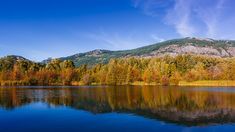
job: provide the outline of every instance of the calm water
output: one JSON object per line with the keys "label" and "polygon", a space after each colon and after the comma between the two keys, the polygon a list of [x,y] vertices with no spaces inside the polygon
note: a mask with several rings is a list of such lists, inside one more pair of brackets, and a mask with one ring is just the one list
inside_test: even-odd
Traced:
{"label": "calm water", "polygon": [[123,132],[138,131],[198,131],[235,131],[235,87],[168,87],[140,86],[123,86],[119,87],[20,87],[16,88],[10,87],[0,88],[0,132],[50,132],[54,131],[59,132],[104,131],[119,131]]}

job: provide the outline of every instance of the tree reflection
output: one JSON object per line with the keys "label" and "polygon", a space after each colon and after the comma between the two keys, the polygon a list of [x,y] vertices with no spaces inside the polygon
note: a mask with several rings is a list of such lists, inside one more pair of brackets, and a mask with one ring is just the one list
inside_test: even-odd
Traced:
{"label": "tree reflection", "polygon": [[83,109],[95,113],[118,112],[128,112],[146,116],[150,118],[163,119],[169,121],[181,123],[203,123],[230,122],[235,121],[235,94],[226,92],[218,92],[200,91],[190,90],[190,88],[145,86],[142,87],[138,86],[117,86],[113,87],[106,87],[84,88],[0,88],[0,107],[9,110],[13,109],[20,106],[35,102],[42,102],[56,106],[65,106],[77,109]]}

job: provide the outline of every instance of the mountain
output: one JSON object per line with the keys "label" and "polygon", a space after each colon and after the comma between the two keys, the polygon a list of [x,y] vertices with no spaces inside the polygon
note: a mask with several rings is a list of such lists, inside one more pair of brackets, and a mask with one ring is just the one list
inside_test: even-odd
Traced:
{"label": "mountain", "polygon": [[[133,57],[152,57],[168,55],[174,56],[182,54],[187,54],[189,53],[199,55],[205,55],[219,57],[235,57],[235,41],[227,40],[217,40],[206,38],[191,38],[187,37],[189,38],[175,39],[166,41],[159,43],[130,50],[115,51],[103,50],[99,49],[84,53],[81,53],[66,57],[59,58],[59,59],[64,60],[71,60],[76,64],[74,65],[79,66],[83,64],[87,64],[91,65],[99,63],[107,63],[110,59],[114,58]],[[50,61],[50,59],[48,60],[42,61],[45,63]]]}
{"label": "mountain", "polygon": [[[175,39],[166,41],[134,49],[130,50],[123,50],[117,51],[103,50],[99,49],[91,51],[84,53],[80,53],[73,55],[65,57],[57,58],[63,61],[64,60],[72,60],[75,64],[77,66],[81,66],[79,65],[86,64],[93,65],[99,63],[108,63],[110,59],[115,58],[140,57],[144,58],[157,57],[161,56],[168,55],[174,56],[182,54],[188,54],[205,55],[217,57],[235,57],[235,41],[229,40],[217,40],[206,38],[191,38],[187,37],[189,38]],[[0,57],[0,62],[5,63],[5,62],[9,62],[9,60],[14,61],[10,63],[13,63],[20,60],[31,61],[21,56],[11,55],[12,56],[8,56],[1,58]],[[53,58],[49,58],[49,59],[42,61],[42,63],[46,63],[50,62]]]}

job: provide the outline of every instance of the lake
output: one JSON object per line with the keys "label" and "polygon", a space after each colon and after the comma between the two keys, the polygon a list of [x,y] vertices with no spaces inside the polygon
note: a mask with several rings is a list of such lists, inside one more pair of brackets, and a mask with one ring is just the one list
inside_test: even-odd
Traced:
{"label": "lake", "polygon": [[155,131],[235,131],[235,87],[181,87],[141,86],[99,86],[95,87],[0,87],[0,132],[77,132],[88,131],[119,132],[144,131],[148,132]]}

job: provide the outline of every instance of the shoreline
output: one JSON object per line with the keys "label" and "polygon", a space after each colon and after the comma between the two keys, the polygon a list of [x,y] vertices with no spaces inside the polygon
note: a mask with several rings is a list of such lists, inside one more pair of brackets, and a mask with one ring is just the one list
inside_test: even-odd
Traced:
{"label": "shoreline", "polygon": [[223,86],[230,87],[235,86],[235,81],[233,80],[203,80],[199,81],[188,82],[184,81],[180,81],[178,86]]}
{"label": "shoreline", "polygon": [[[111,85],[101,84],[93,83],[89,85],[86,85],[81,83],[75,82],[77,83],[73,83],[70,85],[57,84],[43,85],[32,85],[25,83],[20,83],[4,82],[0,82],[1,85],[0,86],[33,86],[123,86],[127,85],[132,86],[196,86],[201,87],[205,86],[212,87],[220,86],[227,87],[235,87],[235,81],[233,80],[202,80],[198,81],[189,82],[185,81],[180,81],[178,85],[163,85],[155,83],[148,83],[140,82],[136,82],[129,84],[123,84]],[[15,85],[16,84],[18,85]]]}

